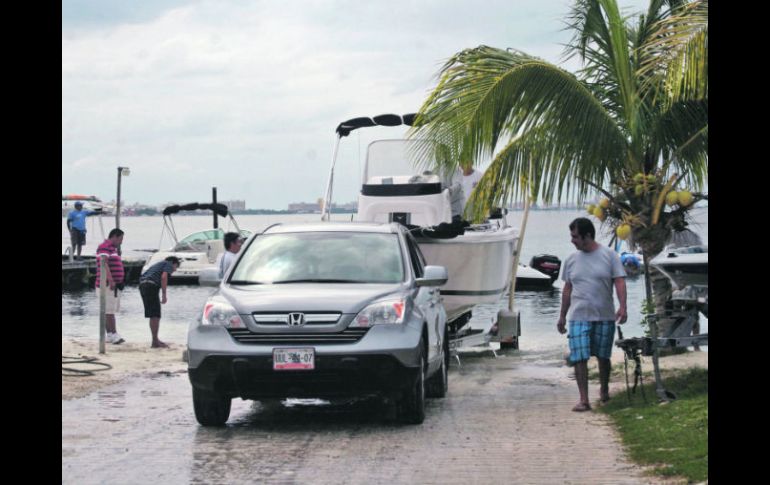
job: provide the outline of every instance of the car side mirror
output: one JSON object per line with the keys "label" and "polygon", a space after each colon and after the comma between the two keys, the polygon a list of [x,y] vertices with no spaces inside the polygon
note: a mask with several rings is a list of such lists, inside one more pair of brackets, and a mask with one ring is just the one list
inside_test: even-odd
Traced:
{"label": "car side mirror", "polygon": [[443,286],[448,280],[448,276],[446,268],[442,266],[429,265],[424,267],[424,277],[416,279],[416,284],[418,287],[427,286]]}

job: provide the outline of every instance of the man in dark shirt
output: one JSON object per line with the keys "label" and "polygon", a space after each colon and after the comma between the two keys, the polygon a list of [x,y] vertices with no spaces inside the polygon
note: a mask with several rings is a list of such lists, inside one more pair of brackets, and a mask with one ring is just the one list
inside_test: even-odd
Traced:
{"label": "man in dark shirt", "polygon": [[[169,276],[179,267],[180,261],[177,257],[169,256],[163,261],[158,262],[151,266],[141,275],[140,279],[139,288],[145,311],[145,317],[150,318],[150,326],[152,337],[151,348],[164,348],[169,346],[158,339],[159,324],[161,316],[161,304],[167,303],[167,288]],[[162,290],[162,299],[159,297]]]}

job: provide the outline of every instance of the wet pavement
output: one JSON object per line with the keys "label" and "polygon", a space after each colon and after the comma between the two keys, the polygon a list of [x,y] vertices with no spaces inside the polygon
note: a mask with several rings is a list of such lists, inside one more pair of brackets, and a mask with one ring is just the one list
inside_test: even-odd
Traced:
{"label": "wet pavement", "polygon": [[557,353],[512,351],[495,358],[489,353],[463,356],[461,368],[454,360],[449,375],[449,393],[445,399],[428,399],[425,422],[420,426],[402,425],[393,419],[393,409],[373,399],[342,405],[322,405],[263,403],[234,399],[230,419],[224,428],[203,428],[194,418],[189,381],[185,373],[151,374],[106,387],[80,399],[62,401],[62,483],[296,483],[300,484],[335,483],[459,483],[656,483],[628,461],[614,431],[603,414],[570,412],[577,399],[577,389]]}

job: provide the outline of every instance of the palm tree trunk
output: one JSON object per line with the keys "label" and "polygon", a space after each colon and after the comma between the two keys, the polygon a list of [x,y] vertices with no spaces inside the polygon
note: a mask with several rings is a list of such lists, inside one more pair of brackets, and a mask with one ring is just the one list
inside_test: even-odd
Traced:
{"label": "palm tree trunk", "polygon": [[[656,387],[656,394],[661,401],[669,401],[668,393],[664,388],[660,372],[659,361],[658,332],[658,317],[659,313],[656,306],[655,312],[647,315],[647,319],[651,333],[651,337],[653,344],[653,364]],[[646,301],[651,302],[653,297],[652,288],[652,280],[649,262],[652,259],[645,250],[643,254],[645,278],[645,285]]]}

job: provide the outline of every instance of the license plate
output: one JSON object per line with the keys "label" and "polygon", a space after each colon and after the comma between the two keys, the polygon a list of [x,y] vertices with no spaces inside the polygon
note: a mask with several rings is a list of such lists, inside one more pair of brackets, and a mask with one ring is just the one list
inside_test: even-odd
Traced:
{"label": "license plate", "polygon": [[275,348],[273,351],[273,370],[310,370],[314,369],[314,348]]}

